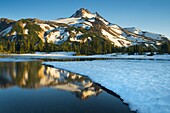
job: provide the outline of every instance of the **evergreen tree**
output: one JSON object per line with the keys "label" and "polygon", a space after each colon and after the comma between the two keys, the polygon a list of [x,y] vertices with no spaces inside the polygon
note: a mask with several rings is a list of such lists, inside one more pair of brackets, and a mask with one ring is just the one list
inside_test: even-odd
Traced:
{"label": "evergreen tree", "polygon": [[2,44],[0,44],[0,52],[3,52],[4,50],[4,48]]}
{"label": "evergreen tree", "polygon": [[161,50],[164,54],[165,53],[170,53],[170,42],[168,42],[163,44],[162,43]]}
{"label": "evergreen tree", "polygon": [[15,53],[15,42],[13,42],[15,41],[11,42],[10,47],[10,51],[11,53]]}

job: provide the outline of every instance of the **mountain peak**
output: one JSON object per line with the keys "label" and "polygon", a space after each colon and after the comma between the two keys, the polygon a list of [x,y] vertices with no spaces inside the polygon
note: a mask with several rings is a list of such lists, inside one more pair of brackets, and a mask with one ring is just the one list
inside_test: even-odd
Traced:
{"label": "mountain peak", "polygon": [[79,8],[81,9],[77,10],[83,13],[92,13],[87,9],[83,8]]}
{"label": "mountain peak", "polygon": [[75,12],[71,17],[75,17],[76,18],[81,17],[85,17],[89,18],[94,17],[94,14],[93,14],[88,10],[84,8],[81,8]]}

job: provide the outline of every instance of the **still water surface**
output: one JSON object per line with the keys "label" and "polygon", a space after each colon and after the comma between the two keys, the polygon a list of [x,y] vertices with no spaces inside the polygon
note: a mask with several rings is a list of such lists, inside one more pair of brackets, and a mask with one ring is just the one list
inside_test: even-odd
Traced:
{"label": "still water surface", "polygon": [[29,62],[0,62],[0,113],[131,113],[127,105],[123,104],[121,100],[113,95],[106,92],[105,90],[94,83],[87,77],[83,76],[63,70],[58,69],[42,65],[40,61],[33,61]]}

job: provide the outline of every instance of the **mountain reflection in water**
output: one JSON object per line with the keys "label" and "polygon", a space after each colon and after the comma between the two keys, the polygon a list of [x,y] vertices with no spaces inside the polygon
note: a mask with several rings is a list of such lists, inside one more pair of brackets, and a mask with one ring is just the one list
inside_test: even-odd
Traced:
{"label": "mountain reflection in water", "polygon": [[102,92],[102,89],[94,83],[87,77],[83,76],[73,73],[67,71],[41,65],[41,62],[10,62],[8,63],[0,63],[0,88],[7,88],[15,86],[17,86],[21,88],[32,89],[36,89],[46,87],[54,88],[68,91],[73,93],[77,97],[81,99],[86,99],[91,96],[96,96]]}

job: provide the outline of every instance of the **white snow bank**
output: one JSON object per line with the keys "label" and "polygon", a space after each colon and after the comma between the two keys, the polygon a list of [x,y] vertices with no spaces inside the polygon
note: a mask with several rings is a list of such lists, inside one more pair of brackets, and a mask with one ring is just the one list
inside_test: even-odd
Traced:
{"label": "white snow bank", "polygon": [[[160,60],[170,60],[170,55],[166,54],[164,55],[155,55],[151,56],[143,55],[128,55],[126,54],[122,55],[118,55],[113,54],[114,55],[115,55],[115,58],[130,59],[144,59],[148,60],[146,59]],[[113,55],[111,54],[108,55],[112,56]],[[148,54],[149,54],[149,53],[148,52]]]}
{"label": "white snow bank", "polygon": [[[25,58],[29,59],[27,58],[33,59],[31,58],[38,59],[44,58],[47,59],[77,59],[75,58],[84,59],[101,58],[106,59],[106,58],[109,59],[116,59],[133,60],[157,60],[166,61],[170,61],[170,55],[167,54],[163,55],[156,55],[152,56],[142,55],[129,55],[125,54],[121,55],[121,53],[115,53],[103,55],[97,55],[81,56],[73,56],[77,53],[75,52],[52,52],[48,53],[44,52],[37,52],[34,54],[29,53],[31,54],[1,54],[0,52],[0,56],[5,57],[23,58]],[[90,37],[87,38],[90,40]]]}
{"label": "white snow bank", "polygon": [[41,56],[45,56],[43,57],[47,56],[45,57],[52,56],[72,56],[76,53],[74,52],[48,52],[50,53],[44,52],[35,52],[35,54],[28,54],[30,53],[26,54],[12,54],[10,55],[23,56],[38,56],[36,57]]}
{"label": "white snow bank", "polygon": [[24,59],[31,61],[34,59],[38,59],[36,60],[41,59],[59,59],[70,58],[74,58],[73,54],[74,55],[77,53],[73,52],[52,52],[48,53],[44,52],[37,52],[34,54],[29,53],[25,54],[1,54],[0,52],[0,57],[3,57],[1,58],[0,58],[0,62],[3,61],[8,61],[6,62],[10,61],[9,62],[13,61],[17,60],[15,61],[21,61],[19,60],[24,61],[26,60]]}
{"label": "white snow bank", "polygon": [[55,67],[64,69],[84,75],[85,75],[89,76],[92,80],[111,90],[120,95],[124,102],[129,103],[131,110],[136,110],[140,113],[169,113],[170,111],[170,76],[169,72],[170,68],[170,62],[168,61],[162,61],[140,60],[102,60],[100,61],[95,61],[73,62],[46,62],[43,64],[51,65],[55,66]]}

